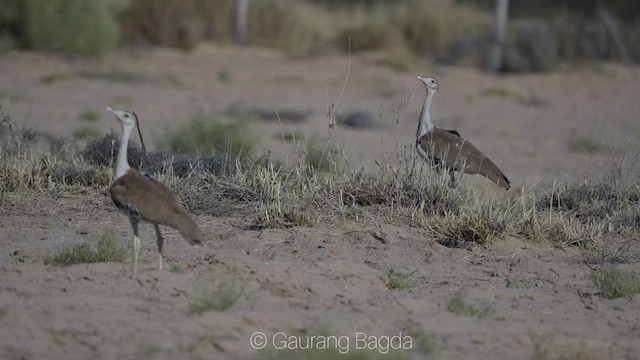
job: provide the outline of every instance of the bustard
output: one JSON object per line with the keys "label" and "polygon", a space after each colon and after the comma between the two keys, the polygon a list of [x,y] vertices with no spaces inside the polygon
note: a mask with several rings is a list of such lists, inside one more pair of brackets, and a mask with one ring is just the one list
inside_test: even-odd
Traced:
{"label": "bustard", "polygon": [[121,110],[114,110],[107,106],[107,110],[114,114],[121,124],[123,130],[117,157],[115,179],[109,190],[112,200],[118,208],[128,215],[133,231],[133,239],[134,257],[133,272],[137,272],[137,264],[140,246],[140,240],[138,236],[138,225],[141,220],[148,222],[154,225],[157,237],[157,244],[159,255],[158,269],[162,272],[163,248],[163,238],[158,225],[167,225],[176,229],[192,245],[202,245],[203,236],[201,231],[168,187],[144,173],[141,173],[130,167],[127,161],[127,148],[132,132],[138,121],[137,116],[132,112]]}
{"label": "bustard", "polygon": [[507,190],[510,188],[510,182],[500,169],[496,166],[494,162],[477,149],[474,145],[464,138],[455,130],[445,130],[436,128],[431,116],[431,106],[434,96],[438,90],[438,82],[434,77],[416,77],[424,83],[427,93],[423,106],[416,135],[416,147],[418,154],[439,172],[444,169],[449,173],[452,185],[455,185],[454,171],[463,171],[469,174],[479,174],[486,177],[499,186]]}

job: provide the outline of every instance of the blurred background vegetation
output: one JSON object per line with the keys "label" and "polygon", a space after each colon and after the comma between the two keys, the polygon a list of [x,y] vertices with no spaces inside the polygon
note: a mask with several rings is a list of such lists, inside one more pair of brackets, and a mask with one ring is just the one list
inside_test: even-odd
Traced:
{"label": "blurred background vegetation", "polygon": [[[490,43],[493,26],[493,1],[469,0],[252,0],[248,16],[247,44],[281,49],[295,56],[309,56],[324,52],[345,52],[349,50],[349,38],[351,51],[380,50],[399,68],[405,67],[414,58],[428,57],[447,63],[482,62],[486,55],[483,51]],[[119,47],[144,46],[167,46],[190,50],[202,42],[233,43],[236,38],[236,0],[0,0],[0,49],[17,48],[86,55],[100,55]],[[509,32],[514,48],[527,48],[537,56],[551,52],[561,60],[597,59],[616,60],[637,60],[640,56],[640,1],[610,0],[604,2],[593,0],[511,0]],[[541,36],[546,39],[543,45],[529,44],[527,39]],[[626,56],[620,55],[619,41],[624,41]],[[600,4],[606,4],[606,14],[599,13]],[[518,63],[520,54],[514,54],[511,63]],[[608,19],[613,21],[615,33]]]}

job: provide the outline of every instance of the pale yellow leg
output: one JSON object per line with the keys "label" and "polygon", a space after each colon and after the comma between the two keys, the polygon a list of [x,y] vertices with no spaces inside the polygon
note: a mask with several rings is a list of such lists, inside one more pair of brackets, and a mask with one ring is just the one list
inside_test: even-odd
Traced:
{"label": "pale yellow leg", "polygon": [[133,247],[134,249],[134,257],[133,272],[136,273],[137,271],[137,263],[139,255],[139,251],[141,246],[141,243],[139,237],[136,235],[134,235]]}
{"label": "pale yellow leg", "polygon": [[129,219],[132,226],[133,231],[134,235],[133,241],[134,259],[133,269],[133,273],[137,273],[137,263],[139,254],[140,246],[141,246],[139,237],[138,236],[138,228],[139,220],[133,217],[130,217]]}

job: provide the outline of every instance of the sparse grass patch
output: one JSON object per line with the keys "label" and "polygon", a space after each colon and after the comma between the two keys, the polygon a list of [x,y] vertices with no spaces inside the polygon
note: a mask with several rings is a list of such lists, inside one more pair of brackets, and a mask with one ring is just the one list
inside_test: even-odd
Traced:
{"label": "sparse grass patch", "polygon": [[595,285],[600,291],[603,296],[609,299],[620,298],[618,297],[629,296],[633,294],[640,293],[640,278],[632,274],[629,274],[613,267],[604,267],[592,273],[591,278]]}
{"label": "sparse grass patch", "polygon": [[566,144],[567,148],[570,152],[579,153],[584,153],[591,154],[602,153],[607,152],[608,148],[606,145],[590,136],[584,135],[574,135],[568,139]]}
{"label": "sparse grass patch", "polygon": [[110,262],[123,262],[127,257],[128,249],[120,244],[120,240],[113,234],[103,234],[97,243],[95,251],[89,243],[78,244],[61,249],[55,254],[46,256],[44,260],[44,264],[60,267],[64,267],[76,264],[85,263]]}
{"label": "sparse grass patch", "polygon": [[435,217],[425,226],[437,237],[439,242],[448,246],[461,246],[467,243],[476,243],[482,245],[486,245],[493,240],[511,232],[516,219],[514,216],[514,206],[507,197],[499,200],[491,199],[482,199],[475,197],[476,202],[470,206],[462,206],[457,212],[447,211],[442,215]]}
{"label": "sparse grass patch", "polygon": [[92,109],[87,109],[83,111],[78,115],[78,120],[82,122],[90,123],[94,123],[99,121],[100,119],[100,113]]}
{"label": "sparse grass patch", "polygon": [[464,298],[461,292],[457,290],[447,304],[447,310],[452,313],[458,315],[470,316],[478,318],[484,318],[489,316],[495,313],[495,308],[491,307],[479,308],[475,306],[468,303]]}
{"label": "sparse grass patch", "polygon": [[232,71],[230,67],[228,66],[221,66],[217,71],[217,77],[219,81],[225,84],[227,84],[231,82],[232,78]]}
{"label": "sparse grass patch", "polygon": [[105,53],[116,45],[119,33],[118,27],[109,10],[106,2],[98,0],[53,0],[49,1],[29,0],[24,2],[24,22],[27,44],[34,49],[57,52],[72,52],[85,55],[97,55]]}
{"label": "sparse grass patch", "polygon": [[151,358],[156,354],[160,352],[160,347],[157,345],[147,340],[143,340],[139,342],[138,341],[136,352],[140,357],[145,358]]}
{"label": "sparse grass patch", "polygon": [[52,337],[56,338],[57,339],[71,339],[75,340],[79,338],[82,334],[82,332],[74,329],[68,328],[56,329],[58,328],[49,328],[48,330]]}
{"label": "sparse grass patch", "polygon": [[410,278],[412,274],[408,274],[391,269],[386,273],[387,277],[387,285],[390,289],[395,290],[401,290],[410,288],[414,286],[413,282]]}
{"label": "sparse grass patch", "polygon": [[5,306],[0,307],[0,319],[3,318],[8,315],[9,311],[9,306],[7,305]]}
{"label": "sparse grass patch", "polygon": [[220,115],[212,114],[200,114],[192,117],[189,122],[181,126],[173,132],[167,132],[158,142],[161,147],[167,147],[172,151],[185,154],[196,154],[211,155],[219,152],[223,152],[235,154],[241,157],[249,157],[253,155],[253,151],[259,140],[249,131],[246,121],[238,121],[224,122]]}
{"label": "sparse grass patch", "polygon": [[434,353],[437,347],[437,343],[435,337],[431,334],[427,334],[420,328],[416,326],[411,326],[406,330],[406,334],[410,336],[412,339],[413,350],[425,356],[430,355]]}
{"label": "sparse grass patch", "polygon": [[181,265],[180,264],[172,263],[170,266],[170,271],[171,273],[175,273],[182,274],[186,272],[186,269]]}
{"label": "sparse grass patch", "polygon": [[73,138],[79,140],[94,140],[99,138],[102,136],[102,132],[100,129],[90,126],[79,126],[73,133]]}
{"label": "sparse grass patch", "polygon": [[189,313],[200,315],[205,312],[213,310],[218,311],[224,311],[230,309],[241,297],[244,291],[243,285],[238,283],[237,273],[235,271],[231,274],[219,279],[217,289],[214,291],[205,291],[200,296],[189,308]]}
{"label": "sparse grass patch", "polygon": [[496,86],[483,89],[477,95],[469,95],[466,97],[466,101],[473,102],[480,98],[491,97],[515,101],[527,105],[537,107],[545,105],[546,103],[543,99],[518,87],[510,86]]}

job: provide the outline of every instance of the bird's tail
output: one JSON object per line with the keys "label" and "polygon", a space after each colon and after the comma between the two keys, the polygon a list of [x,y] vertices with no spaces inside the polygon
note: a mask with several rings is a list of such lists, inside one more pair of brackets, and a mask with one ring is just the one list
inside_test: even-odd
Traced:
{"label": "bird's tail", "polygon": [[485,158],[483,161],[478,173],[486,177],[492,181],[498,186],[505,189],[509,191],[511,182],[497,166],[489,158]]}

